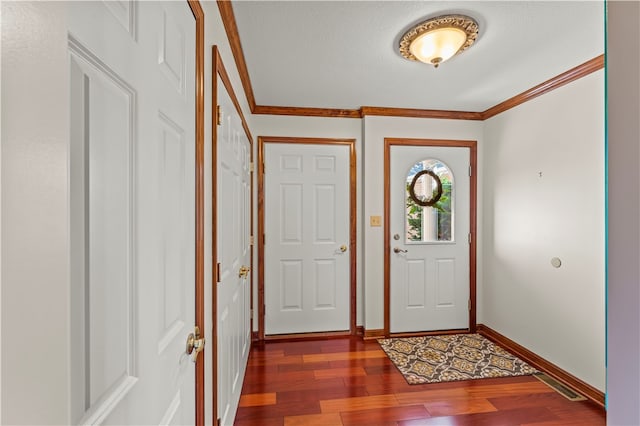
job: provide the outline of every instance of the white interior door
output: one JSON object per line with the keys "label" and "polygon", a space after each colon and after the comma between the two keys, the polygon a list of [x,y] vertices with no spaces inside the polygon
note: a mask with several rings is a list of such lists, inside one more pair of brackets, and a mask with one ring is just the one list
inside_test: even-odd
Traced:
{"label": "white interior door", "polygon": [[470,172],[470,149],[464,147],[407,146],[391,145],[390,157],[390,332],[413,332],[469,328],[469,292]]}
{"label": "white interior door", "polygon": [[280,334],[350,330],[350,257],[348,252],[350,243],[350,147],[345,145],[267,143],[264,150],[265,223],[264,260],[265,334]]}
{"label": "white interior door", "polygon": [[185,350],[187,336],[195,328],[195,19],[186,1],[173,2],[69,2],[69,38],[71,129],[70,170],[71,200],[71,419],[72,423],[139,424],[193,424],[195,413],[195,364]]}
{"label": "white interior door", "polygon": [[219,269],[217,292],[218,386],[218,412],[222,425],[229,425],[233,424],[239,401],[251,340],[250,304],[251,290],[250,270],[251,262],[250,228],[251,206],[251,174],[250,170],[251,146],[242,126],[242,121],[219,77],[218,78],[218,101],[221,117],[217,132],[217,248]]}

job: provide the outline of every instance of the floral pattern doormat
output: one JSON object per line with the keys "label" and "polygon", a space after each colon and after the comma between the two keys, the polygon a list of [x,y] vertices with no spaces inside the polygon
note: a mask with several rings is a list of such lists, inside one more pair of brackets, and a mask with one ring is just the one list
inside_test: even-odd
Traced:
{"label": "floral pattern doormat", "polygon": [[498,377],[530,375],[538,372],[534,368],[478,334],[458,334],[454,335],[428,336],[420,337],[379,339],[378,341],[385,353],[403,375],[409,384],[419,384]]}

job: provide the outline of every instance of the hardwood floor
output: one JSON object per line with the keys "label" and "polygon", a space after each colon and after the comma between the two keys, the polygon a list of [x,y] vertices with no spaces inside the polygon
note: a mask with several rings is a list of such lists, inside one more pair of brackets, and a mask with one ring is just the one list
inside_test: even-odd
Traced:
{"label": "hardwood floor", "polygon": [[571,402],[532,376],[464,381],[421,385],[409,385],[381,349],[376,341],[365,341],[355,337],[306,341],[254,343],[249,359],[241,399],[235,422],[236,426],[353,425],[488,425],[537,425],[541,426],[562,425],[605,425],[605,415],[601,408],[589,401]]}

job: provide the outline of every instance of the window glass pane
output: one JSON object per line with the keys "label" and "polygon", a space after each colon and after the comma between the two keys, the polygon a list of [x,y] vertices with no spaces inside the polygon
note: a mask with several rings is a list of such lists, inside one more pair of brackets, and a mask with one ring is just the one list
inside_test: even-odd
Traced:
{"label": "window glass pane", "polygon": [[412,166],[407,175],[405,184],[406,222],[406,243],[421,243],[446,242],[454,241],[453,222],[454,213],[453,209],[454,181],[451,171],[442,161],[430,158],[421,161]]}

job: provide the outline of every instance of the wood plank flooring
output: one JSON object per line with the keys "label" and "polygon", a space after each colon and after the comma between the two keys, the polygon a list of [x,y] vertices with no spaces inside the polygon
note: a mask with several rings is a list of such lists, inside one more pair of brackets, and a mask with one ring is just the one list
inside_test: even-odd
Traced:
{"label": "wood plank flooring", "polygon": [[423,425],[471,425],[475,426],[516,425],[558,426],[573,425],[605,425],[605,412],[590,401],[571,402],[532,376],[489,379],[418,385],[409,385],[380,348],[376,341],[367,341],[354,337],[299,341],[255,343],[251,351],[235,425],[240,426],[258,425],[262,426],[365,425],[394,426]]}

